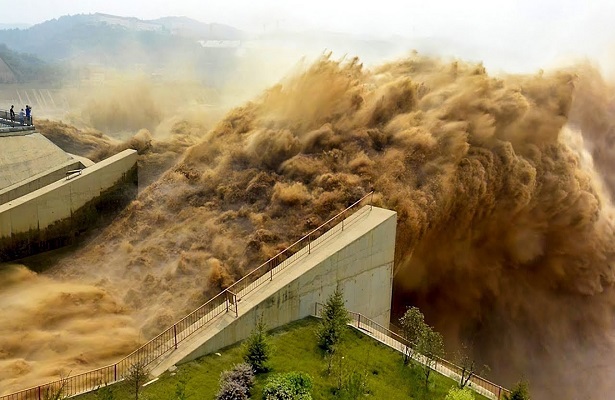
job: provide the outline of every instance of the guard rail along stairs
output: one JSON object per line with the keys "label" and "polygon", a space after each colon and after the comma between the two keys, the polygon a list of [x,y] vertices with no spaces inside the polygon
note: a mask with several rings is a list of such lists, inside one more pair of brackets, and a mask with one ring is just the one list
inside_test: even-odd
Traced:
{"label": "guard rail along stairs", "polygon": [[[401,335],[401,329],[390,323],[390,329],[383,326],[359,313],[348,311],[351,322],[347,324],[384,344],[406,355],[407,347],[413,348],[413,345]],[[473,374],[469,380],[468,385],[471,389],[484,396],[496,400],[504,399],[504,395],[511,395],[510,391],[479,376]],[[463,368],[442,358],[437,358],[434,370],[441,374],[459,382]],[[314,316],[320,318],[324,308],[324,304],[316,303]],[[423,355],[413,353],[413,359],[421,364],[425,364]]]}
{"label": "guard rail along stairs", "polygon": [[[139,364],[148,368],[174,350],[193,334],[222,314],[232,312],[237,316],[237,303],[244,297],[262,285],[274,279],[275,275],[308,254],[323,242],[344,229],[344,220],[348,217],[354,217],[371,210],[373,197],[373,190],[360,199],[313,230],[227,288],[198,308],[124,358],[114,364],[71,376],[10,394],[0,396],[0,400],[43,400],[48,393],[54,393],[61,389],[63,396],[73,396],[94,390],[104,385],[122,381],[127,375],[132,365]],[[369,207],[359,208],[369,200]],[[352,223],[352,220],[345,223]]]}

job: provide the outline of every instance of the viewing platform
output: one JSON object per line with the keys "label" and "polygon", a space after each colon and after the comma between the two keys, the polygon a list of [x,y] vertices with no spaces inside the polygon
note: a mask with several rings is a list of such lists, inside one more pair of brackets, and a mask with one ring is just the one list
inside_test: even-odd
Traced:
{"label": "viewing platform", "polygon": [[0,110],[0,136],[8,136],[24,134],[24,132],[29,133],[35,129],[32,116],[29,118],[23,117],[23,120],[20,116],[18,111],[15,112],[15,117],[13,122],[10,117],[10,110]]}

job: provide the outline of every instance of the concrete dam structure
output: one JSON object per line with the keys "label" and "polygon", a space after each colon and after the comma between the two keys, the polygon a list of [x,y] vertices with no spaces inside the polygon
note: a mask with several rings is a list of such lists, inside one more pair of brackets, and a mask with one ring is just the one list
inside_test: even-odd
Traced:
{"label": "concrete dam structure", "polygon": [[103,215],[121,208],[137,195],[137,151],[126,150],[98,163],[65,152],[31,127],[16,126],[0,128],[0,241],[0,261],[9,261],[60,247],[70,243]]}

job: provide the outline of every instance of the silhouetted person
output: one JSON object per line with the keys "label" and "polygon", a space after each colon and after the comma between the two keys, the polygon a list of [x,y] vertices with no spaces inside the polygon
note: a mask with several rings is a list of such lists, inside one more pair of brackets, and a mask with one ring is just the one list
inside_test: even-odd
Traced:
{"label": "silhouetted person", "polygon": [[26,123],[27,125],[31,125],[31,107],[28,105],[26,105],[25,113],[26,117]]}
{"label": "silhouetted person", "polygon": [[23,125],[24,125],[24,118],[25,116],[24,109],[21,109],[20,114],[19,112],[19,116],[20,124]]}
{"label": "silhouetted person", "polygon": [[10,112],[10,118],[12,125],[13,127],[14,125],[15,117],[15,113],[13,107],[14,109],[14,105],[11,105]]}

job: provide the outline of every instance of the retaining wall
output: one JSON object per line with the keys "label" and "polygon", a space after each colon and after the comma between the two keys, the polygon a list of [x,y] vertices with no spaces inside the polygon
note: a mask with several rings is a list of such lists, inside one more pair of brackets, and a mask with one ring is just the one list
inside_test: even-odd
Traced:
{"label": "retaining wall", "polygon": [[23,196],[0,205],[0,261],[7,261],[69,244],[73,239],[107,213],[122,207],[137,195],[137,152],[133,150],[126,150],[85,169],[79,175],[57,181]]}
{"label": "retaining wall", "polygon": [[159,367],[156,372],[161,372],[173,363],[189,361],[242,340],[248,336],[261,316],[270,329],[278,327],[313,314],[316,302],[324,303],[338,285],[343,291],[347,309],[357,310],[384,325],[388,324],[390,316],[396,227],[396,212],[367,206],[369,210],[362,213],[358,210],[356,220],[341,233],[332,235],[330,239],[304,258],[274,277],[273,281],[238,302],[238,317],[229,312],[194,338],[191,345],[186,346],[187,350],[180,351]]}
{"label": "retaining wall", "polygon": [[53,169],[36,175],[26,180],[10,186],[4,189],[0,190],[0,205],[16,199],[27,194],[44,187],[65,177],[67,172],[73,170],[81,169],[85,167],[79,160],[72,160],[67,162],[66,162]]}

